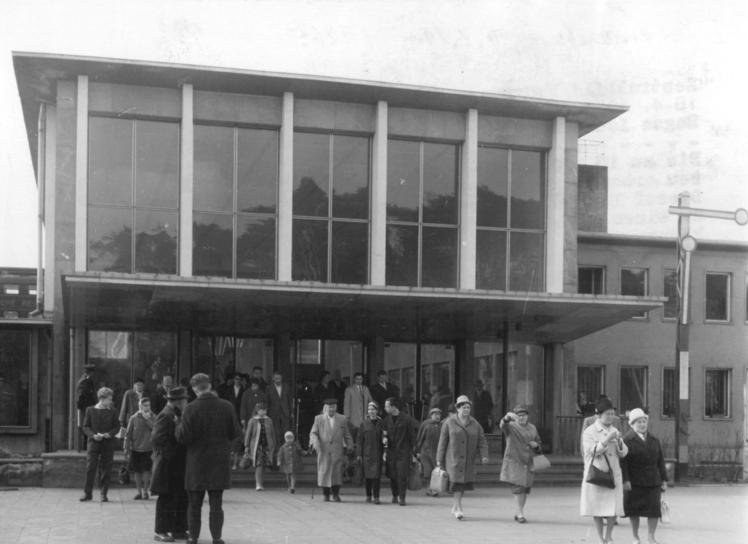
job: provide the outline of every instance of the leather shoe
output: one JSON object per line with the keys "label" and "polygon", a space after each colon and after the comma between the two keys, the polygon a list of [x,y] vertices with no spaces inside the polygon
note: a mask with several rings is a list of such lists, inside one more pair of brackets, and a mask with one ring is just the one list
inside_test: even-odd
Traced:
{"label": "leather shoe", "polygon": [[161,542],[174,542],[175,540],[173,536],[168,533],[155,533],[154,536],[154,541]]}
{"label": "leather shoe", "polygon": [[102,495],[101,498],[101,502],[109,502],[108,497],[106,495]]}
{"label": "leather shoe", "polygon": [[172,537],[176,540],[185,540],[189,538],[189,533],[186,531],[182,532],[176,532],[172,534]]}
{"label": "leather shoe", "polygon": [[405,498],[400,498],[398,501],[399,505],[402,506],[406,506],[406,502]]}
{"label": "leather shoe", "polygon": [[324,498],[324,502],[330,502],[330,497],[329,495],[325,495]]}
{"label": "leather shoe", "polygon": [[341,499],[339,495],[334,495],[333,497],[333,501],[336,502],[341,502]]}
{"label": "leather shoe", "polygon": [[92,496],[90,495],[84,495],[80,497],[79,501],[82,502],[90,501],[92,500]]}
{"label": "leather shoe", "polygon": [[377,497],[376,499],[375,497],[373,502],[376,506],[377,505],[381,504],[380,499]]}
{"label": "leather shoe", "polygon": [[391,501],[393,504],[397,504],[398,502],[398,498],[395,496],[393,496]]}

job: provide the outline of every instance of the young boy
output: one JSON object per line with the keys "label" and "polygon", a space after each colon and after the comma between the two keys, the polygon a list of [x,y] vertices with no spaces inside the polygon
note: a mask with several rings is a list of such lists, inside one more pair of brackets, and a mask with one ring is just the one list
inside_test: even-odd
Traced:
{"label": "young boy", "polygon": [[155,417],[151,410],[151,400],[144,395],[139,402],[139,411],[132,415],[129,419],[124,442],[124,451],[128,461],[128,470],[134,474],[137,490],[134,500],[149,500],[148,490],[150,486],[150,473],[152,466],[151,456],[152,452],[151,434],[155,421]]}
{"label": "young boy", "polygon": [[284,435],[285,442],[280,448],[277,455],[277,462],[280,469],[286,476],[288,488],[291,494],[295,493],[296,474],[302,471],[302,457],[303,451],[295,439],[294,435],[291,431],[287,431]]}

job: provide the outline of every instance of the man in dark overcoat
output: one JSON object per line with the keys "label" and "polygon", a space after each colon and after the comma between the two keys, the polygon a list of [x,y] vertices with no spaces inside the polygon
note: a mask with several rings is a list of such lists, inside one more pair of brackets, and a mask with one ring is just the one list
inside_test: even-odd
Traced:
{"label": "man in dark overcoat", "polygon": [[271,384],[266,387],[265,392],[267,407],[267,414],[273,422],[275,435],[275,443],[279,448],[284,442],[283,437],[286,431],[293,430],[293,406],[294,392],[289,384],[283,382],[283,378],[281,372],[274,372]]}
{"label": "man in dark overcoat", "polygon": [[176,427],[187,404],[188,395],[185,387],[175,387],[166,392],[166,404],[158,414],[152,431],[153,461],[152,476],[150,490],[152,494],[158,495],[155,513],[155,541],[169,542],[176,538],[187,538],[187,507],[188,501],[185,483],[186,447],[176,441]]}
{"label": "man in dark overcoat", "polygon": [[370,388],[371,396],[380,408],[380,417],[383,413],[385,403],[387,398],[395,397],[396,398],[400,396],[398,387],[388,381],[388,374],[386,370],[380,370],[377,374],[377,382]]}
{"label": "man in dark overcoat", "polygon": [[201,373],[193,376],[190,383],[196,395],[196,399],[186,406],[176,430],[177,441],[187,447],[186,459],[185,489],[188,493],[188,516],[189,544],[197,544],[201,527],[201,510],[206,490],[208,493],[210,509],[209,525],[214,544],[223,544],[221,537],[224,518],[222,503],[223,490],[230,488],[231,470],[231,443],[239,436],[240,431],[234,408],[231,403],[219,397],[211,388],[210,377]]}
{"label": "man in dark overcoat", "polygon": [[87,449],[87,437],[82,429],[85,412],[88,407],[97,404],[97,396],[93,379],[93,373],[96,367],[91,363],[84,364],[84,372],[76,385],[77,426],[79,430],[81,438],[79,449]]}
{"label": "man in dark overcoat", "polygon": [[406,504],[405,500],[410,466],[415,458],[418,424],[416,420],[401,410],[402,406],[400,399],[392,397],[385,401],[385,411],[388,415],[384,419],[382,428],[386,436],[386,473],[390,481],[392,496],[392,503],[399,503],[402,507]]}
{"label": "man in dark overcoat", "polygon": [[494,407],[494,402],[489,392],[484,389],[484,384],[482,380],[477,380],[475,383],[475,387],[471,396],[473,405],[473,417],[476,419],[483,429],[485,434],[491,432],[491,426],[489,419]]}

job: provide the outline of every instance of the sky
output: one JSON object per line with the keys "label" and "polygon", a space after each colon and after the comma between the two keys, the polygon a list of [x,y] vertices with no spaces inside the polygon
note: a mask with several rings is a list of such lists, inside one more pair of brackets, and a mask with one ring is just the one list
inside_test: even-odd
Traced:
{"label": "sky", "polygon": [[[11,59],[11,51],[28,51],[193,64],[367,80],[554,99],[629,106],[629,112],[584,137],[594,143],[591,161],[609,166],[609,232],[674,237],[677,220],[666,211],[682,191],[689,191],[693,207],[729,210],[748,206],[748,112],[744,103],[748,81],[744,55],[748,48],[748,3],[743,0],[664,0],[652,1],[532,0],[337,0],[143,0],[115,1],[3,0],[0,9],[0,266],[36,266],[37,200],[36,189]],[[694,219],[690,230],[696,238],[748,241],[748,229],[726,220]]]}

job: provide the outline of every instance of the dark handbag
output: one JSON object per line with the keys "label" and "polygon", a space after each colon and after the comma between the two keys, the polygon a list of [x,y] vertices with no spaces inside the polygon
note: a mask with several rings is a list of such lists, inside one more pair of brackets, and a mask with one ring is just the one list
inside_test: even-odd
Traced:
{"label": "dark handbag", "polygon": [[118,482],[119,480],[120,485],[128,485],[130,482],[130,475],[127,467],[125,466],[121,466],[119,470],[119,477]]}
{"label": "dark handbag", "polygon": [[420,461],[417,460],[410,464],[407,485],[408,490],[413,491],[420,490],[423,486],[423,479],[422,474],[423,470],[422,465]]}
{"label": "dark handbag", "polygon": [[606,455],[603,456],[608,466],[608,472],[604,471],[598,468],[594,465],[594,458],[591,460],[586,480],[585,481],[591,484],[612,489],[615,488],[614,475],[613,477],[612,469]]}

